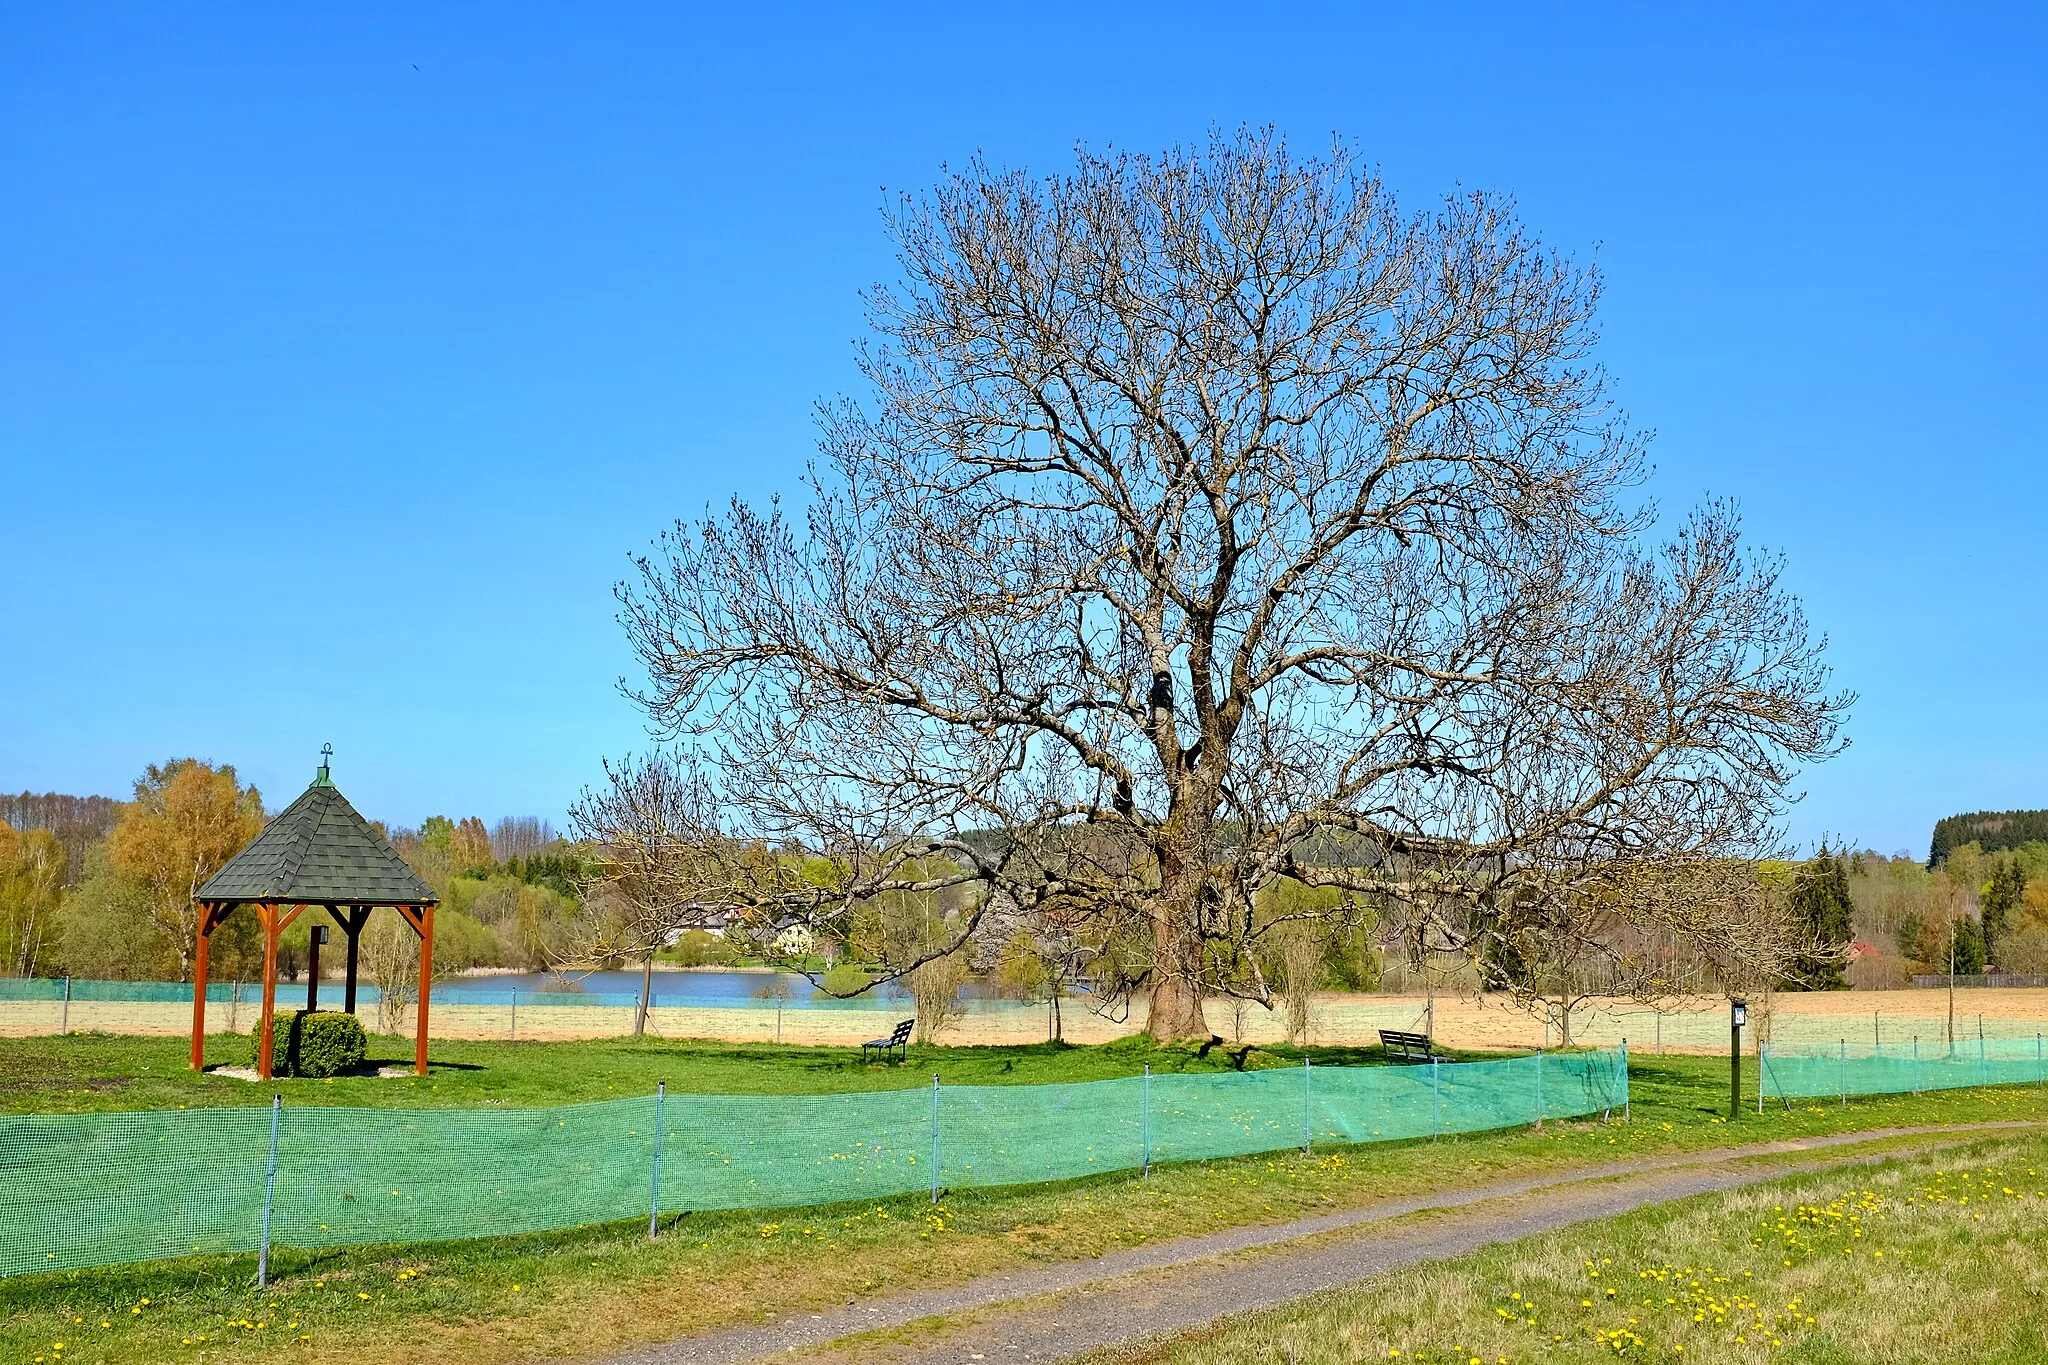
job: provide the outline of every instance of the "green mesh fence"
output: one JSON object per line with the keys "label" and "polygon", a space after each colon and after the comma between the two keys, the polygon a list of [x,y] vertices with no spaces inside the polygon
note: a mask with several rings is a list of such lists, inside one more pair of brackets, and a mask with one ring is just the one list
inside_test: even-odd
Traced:
{"label": "green mesh fence", "polygon": [[[1613,1047],[1625,1041],[1639,1053],[1671,1049],[1723,1051],[1729,1041],[1727,1008],[1668,1010],[1625,1008],[1612,1001],[1588,1005],[1573,1014],[1572,1039],[1577,1045]],[[1914,1037],[1946,1036],[1947,1015],[1931,1006],[1929,1013],[1831,1011],[1807,1014],[1785,1004],[1781,1004],[1767,1032],[1774,1045],[1833,1046],[1839,1037],[1907,1048]],[[193,987],[180,983],[0,977],[0,1003],[47,1003],[51,1010],[37,1022],[61,1024],[63,1001],[85,1004],[188,1004]],[[432,1002],[437,1008],[479,1006],[521,1010],[560,1007],[611,1010],[625,1026],[638,1002],[637,993],[498,989],[473,979],[436,985]],[[778,1000],[753,996],[701,996],[665,992],[657,979],[653,1007],[750,1012],[807,1011],[900,1015],[908,1009],[904,1000],[871,997]],[[1375,1003],[1368,996],[1321,1007],[1321,1016],[1330,1036],[1369,1039],[1374,1028],[1421,1029],[1441,1038],[1456,1031],[1418,1017],[1414,1000]],[[1966,992],[1958,1029],[1993,1039],[2030,1040],[2041,1024],[2036,1019],[1982,1014],[1973,1009]],[[962,1011],[973,1018],[1043,1012],[1043,1002],[975,998],[959,1001]],[[260,1003],[260,982],[209,983],[210,1002]],[[277,986],[277,1007],[294,1010],[304,1004],[306,984],[285,982]],[[1547,1045],[1556,1037],[1544,1023],[1527,1021],[1528,1046]],[[1753,1008],[1743,1045],[1753,1050],[1762,1034],[1760,1012]],[[375,1005],[380,993],[367,981],[358,987],[358,1005]],[[329,1008],[339,1006],[338,986],[330,981],[322,989]]]}
{"label": "green mesh fence", "polygon": [[[0,978],[0,1002],[192,1003],[193,986],[189,983],[90,980],[82,978]],[[552,1007],[634,1009],[639,1004],[638,992],[552,991],[489,988],[471,980],[437,983],[431,1001],[436,1006]],[[765,997],[665,993],[657,988],[650,1001],[655,1008],[708,1008],[762,1011],[789,1010],[835,1010],[896,1015],[910,1007],[904,998],[878,995],[838,998],[826,996],[780,999]],[[997,1014],[1044,1008],[1039,1002],[1000,998],[969,997],[956,1002],[963,1014]],[[206,987],[209,1002],[261,1003],[261,982],[213,982]],[[305,1003],[307,983],[284,981],[273,988],[278,1006],[297,1008]],[[367,981],[358,985],[358,1003],[377,1003],[381,991]],[[340,985],[330,979],[322,984],[330,1000],[339,1001]]]}
{"label": "green mesh fence", "polygon": [[[1742,1032],[1746,1052],[1767,1036],[1772,1046],[1833,1047],[1841,1040],[1881,1045],[1888,1054],[1894,1046],[1909,1048],[1914,1037],[1929,1039],[1946,1036],[1947,1015],[1936,991],[1925,992],[1926,1012],[1902,1011],[1898,994],[1889,994],[1883,1011],[1861,1011],[1843,1007],[1856,1003],[1856,996],[1827,996],[1827,1012],[1801,1010],[1802,1000],[1780,996],[1766,1032],[1756,1000],[1751,1000],[1749,1022]],[[1573,1042],[1591,1046],[1613,1046],[1625,1038],[1634,1053],[1674,1050],[1725,1052],[1729,1038],[1729,1013],[1725,1003],[1709,1009],[1673,1010],[1631,1009],[1605,1004],[1590,1005],[1573,1014]],[[1956,1028],[1974,1038],[1981,1033],[1991,1039],[2031,1040],[2042,1024],[2037,1018],[1984,1014],[1971,1007],[1977,1003],[1966,993],[1957,1009]]]}
{"label": "green mesh fence", "polygon": [[[275,1184],[270,1224],[273,1244],[306,1248],[484,1236],[549,1230],[682,1210],[792,1207],[871,1199],[940,1187],[993,1186],[1063,1179],[1166,1162],[1488,1129],[1618,1108],[1628,1103],[1625,1049],[1475,1063],[1353,1068],[1291,1068],[1219,1075],[1173,1074],[1046,1086],[945,1087],[816,1096],[678,1095],[529,1110],[284,1109],[276,1115]],[[271,1109],[208,1110],[0,1118],[0,1275],[258,1249],[271,1167]]]}
{"label": "green mesh fence", "polygon": [[1914,1092],[2007,1084],[2048,1082],[2048,1046],[2038,1034],[2024,1038],[1980,1038],[1876,1045],[1839,1042],[1832,1046],[1766,1045],[1759,1054],[1759,1097],[1781,1099]]}
{"label": "green mesh fence", "polygon": [[[79,978],[0,978],[0,1001],[16,1001],[138,1003],[191,1003],[193,991],[192,984],[138,981],[108,981]],[[212,982],[207,989],[208,1001],[255,1003],[261,1000],[261,984],[256,982]],[[305,986],[281,983],[277,993],[280,1000],[291,995],[303,1000]],[[374,987],[365,987],[361,990],[374,1000]]]}

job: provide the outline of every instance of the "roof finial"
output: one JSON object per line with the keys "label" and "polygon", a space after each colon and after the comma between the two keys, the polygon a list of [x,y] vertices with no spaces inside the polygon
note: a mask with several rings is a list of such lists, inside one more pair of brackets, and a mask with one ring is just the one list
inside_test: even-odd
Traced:
{"label": "roof finial", "polygon": [[330,773],[331,759],[333,751],[331,742],[323,744],[321,751],[322,762],[316,775],[315,785],[332,785]]}

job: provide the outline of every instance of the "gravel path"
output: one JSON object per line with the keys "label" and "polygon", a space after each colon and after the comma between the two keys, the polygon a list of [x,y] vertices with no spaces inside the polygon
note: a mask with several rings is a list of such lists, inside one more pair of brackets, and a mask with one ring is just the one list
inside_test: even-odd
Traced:
{"label": "gravel path", "polygon": [[[1111,1253],[1098,1259],[1051,1264],[753,1326],[717,1330],[613,1357],[610,1365],[738,1365],[811,1348],[831,1348],[841,1338],[959,1314],[975,1314],[977,1320],[936,1329],[936,1340],[844,1343],[844,1352],[863,1361],[886,1359],[896,1365],[1032,1365],[1204,1324],[1223,1315],[1264,1308],[1394,1269],[1690,1195],[1725,1190],[1828,1162],[1756,1171],[1733,1166],[1749,1157],[1808,1152],[1910,1136],[1956,1137],[2038,1127],[2028,1122],[1902,1127],[1614,1163],[1541,1177],[1393,1200],[1282,1224],[1244,1227]],[[1444,1211],[1437,1219],[1360,1233],[1373,1224],[1424,1211]],[[1047,1299],[1027,1313],[1003,1312],[1031,1299]]]}

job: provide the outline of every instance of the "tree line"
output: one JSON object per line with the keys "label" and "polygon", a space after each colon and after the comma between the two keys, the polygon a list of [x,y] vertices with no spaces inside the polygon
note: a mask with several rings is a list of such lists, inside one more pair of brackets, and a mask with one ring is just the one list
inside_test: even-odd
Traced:
{"label": "tree line", "polygon": [[1934,828],[1926,867],[1936,871],[1946,862],[1953,851],[1973,843],[1981,853],[2017,850],[2029,843],[2048,843],[2048,810],[2016,810],[2001,812],[1982,812],[1954,815],[1938,820]]}
{"label": "tree line", "polygon": [[1948,847],[1939,868],[1903,853],[1889,857],[1865,850],[1846,857],[1846,880],[1854,903],[1856,955],[1848,973],[1857,986],[1902,987],[1913,974],[1972,974],[1991,968],[2019,974],[2048,974],[2048,840],[2037,839],[1990,850],[1973,840]]}
{"label": "tree line", "polygon": [[17,795],[0,794],[0,822],[18,832],[45,831],[54,837],[63,850],[68,884],[74,884],[82,876],[86,852],[92,844],[109,834],[118,816],[121,802],[105,796],[75,796],[56,793],[37,794],[24,791]]}
{"label": "tree line", "polygon": [[[190,978],[196,923],[192,894],[260,831],[269,816],[258,788],[242,782],[233,765],[183,757],[145,768],[126,801],[52,794],[0,798],[0,971],[10,975],[182,981]],[[436,972],[494,966],[536,971],[553,965],[582,909],[589,855],[562,840],[546,821],[532,817],[503,819],[488,829],[480,818],[431,817],[418,828],[377,828],[441,898],[436,927]],[[263,950],[253,916],[236,914],[216,929],[212,949],[213,978],[229,984],[258,978]],[[388,914],[374,921],[364,946],[367,972],[376,984],[402,984],[409,960],[416,972],[417,940]],[[280,939],[280,970],[290,980],[305,972],[313,917],[303,915]]]}
{"label": "tree line", "polygon": [[[904,866],[914,885],[863,901],[840,936],[821,936],[794,918],[766,940],[743,920],[731,936],[701,928],[726,902],[704,897],[706,869],[730,864],[677,838],[676,790],[649,786],[680,781],[676,770],[652,759],[617,769],[606,800],[588,792],[574,811],[574,841],[562,839],[545,821],[433,817],[416,827],[378,828],[438,895],[436,975],[485,966],[525,969],[730,961],[744,955],[813,971],[833,993],[854,994],[879,979],[903,980],[930,1032],[946,1027],[970,972],[1055,1007],[1075,984],[1100,982],[1106,956],[1130,950],[1083,920],[1050,923],[998,902],[1000,892],[939,857]],[[0,826],[0,945],[10,974],[182,980],[190,975],[193,890],[253,838],[267,818],[261,794],[230,766],[183,758],[145,769],[128,802],[98,802],[115,813],[72,878],[63,844],[51,830]],[[1216,944],[1206,969],[1215,979],[1265,982],[1291,1036],[1306,1037],[1314,991],[1377,989],[1389,975],[1386,906],[1377,898],[1285,878],[1259,891],[1250,946],[1235,962]],[[1569,940],[1523,932],[1478,971],[1436,968],[1438,985],[1507,990],[1551,1016],[1565,1039],[1578,1002],[1593,994],[1666,994],[1710,983],[1712,964],[1680,954],[1676,940],[1642,932],[1620,905],[1588,903]],[[1873,875],[1865,856],[1823,853],[1811,862],[1767,866],[1762,881],[1778,890],[1784,934],[1804,950],[1789,958],[1783,982],[1795,989],[1839,989],[1853,909],[1848,889]],[[395,1029],[416,988],[417,940],[389,915],[365,936],[364,973],[385,991],[383,1027]],[[829,856],[790,845],[755,848],[755,873],[763,885],[808,884],[826,891],[842,883],[848,869]],[[238,916],[217,930],[213,950],[217,981],[254,981],[262,954],[253,917]],[[1987,861],[1987,904],[2041,902],[2048,888]],[[280,971],[290,980],[304,973],[310,924],[303,918],[280,942]]]}

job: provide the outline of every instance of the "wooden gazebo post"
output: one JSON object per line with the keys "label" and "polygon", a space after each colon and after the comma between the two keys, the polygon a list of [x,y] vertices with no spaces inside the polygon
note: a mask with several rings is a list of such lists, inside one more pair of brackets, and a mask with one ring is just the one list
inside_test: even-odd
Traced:
{"label": "wooden gazebo post", "polygon": [[194,989],[194,1002],[191,1050],[191,1067],[196,1070],[203,1069],[209,963],[210,934],[215,924],[216,906],[209,902],[200,902],[198,906],[198,922],[193,971]]}
{"label": "wooden gazebo post", "polygon": [[350,907],[344,916],[339,907],[329,906],[328,910],[342,929],[347,939],[344,986],[344,1013],[355,1014],[356,1006],[360,936],[371,912],[369,907]]}
{"label": "wooden gazebo post", "polygon": [[426,1075],[435,893],[399,856],[386,838],[361,817],[334,786],[324,761],[308,789],[199,889],[194,899],[198,906],[191,1065],[203,1070],[210,935],[237,906],[248,905],[258,915],[264,942],[263,983],[256,1070],[262,1079],[272,1076],[276,1035],[275,1002],[279,939],[308,905],[324,906],[348,937],[345,1008],[354,1011],[359,936],[375,907],[392,906],[421,937],[421,968],[415,1061],[417,1074]]}
{"label": "wooden gazebo post", "polygon": [[275,903],[257,906],[264,935],[263,988],[260,1018],[260,1039],[257,1049],[256,1068],[260,1079],[270,1079],[272,1075],[274,1047],[275,999],[279,937],[305,908],[303,904],[294,905],[288,913],[280,913],[283,908]]}
{"label": "wooden gazebo post", "polygon": [[432,958],[434,905],[430,903],[421,908],[424,924],[420,929],[420,965],[416,1016],[416,1075],[425,1076],[428,1070],[428,1045],[429,1011],[432,976]]}
{"label": "wooden gazebo post", "polygon": [[416,1007],[416,1075],[427,1075],[427,1048],[432,966],[433,904],[429,903],[419,907],[399,907],[400,913],[420,936],[421,952]]}

